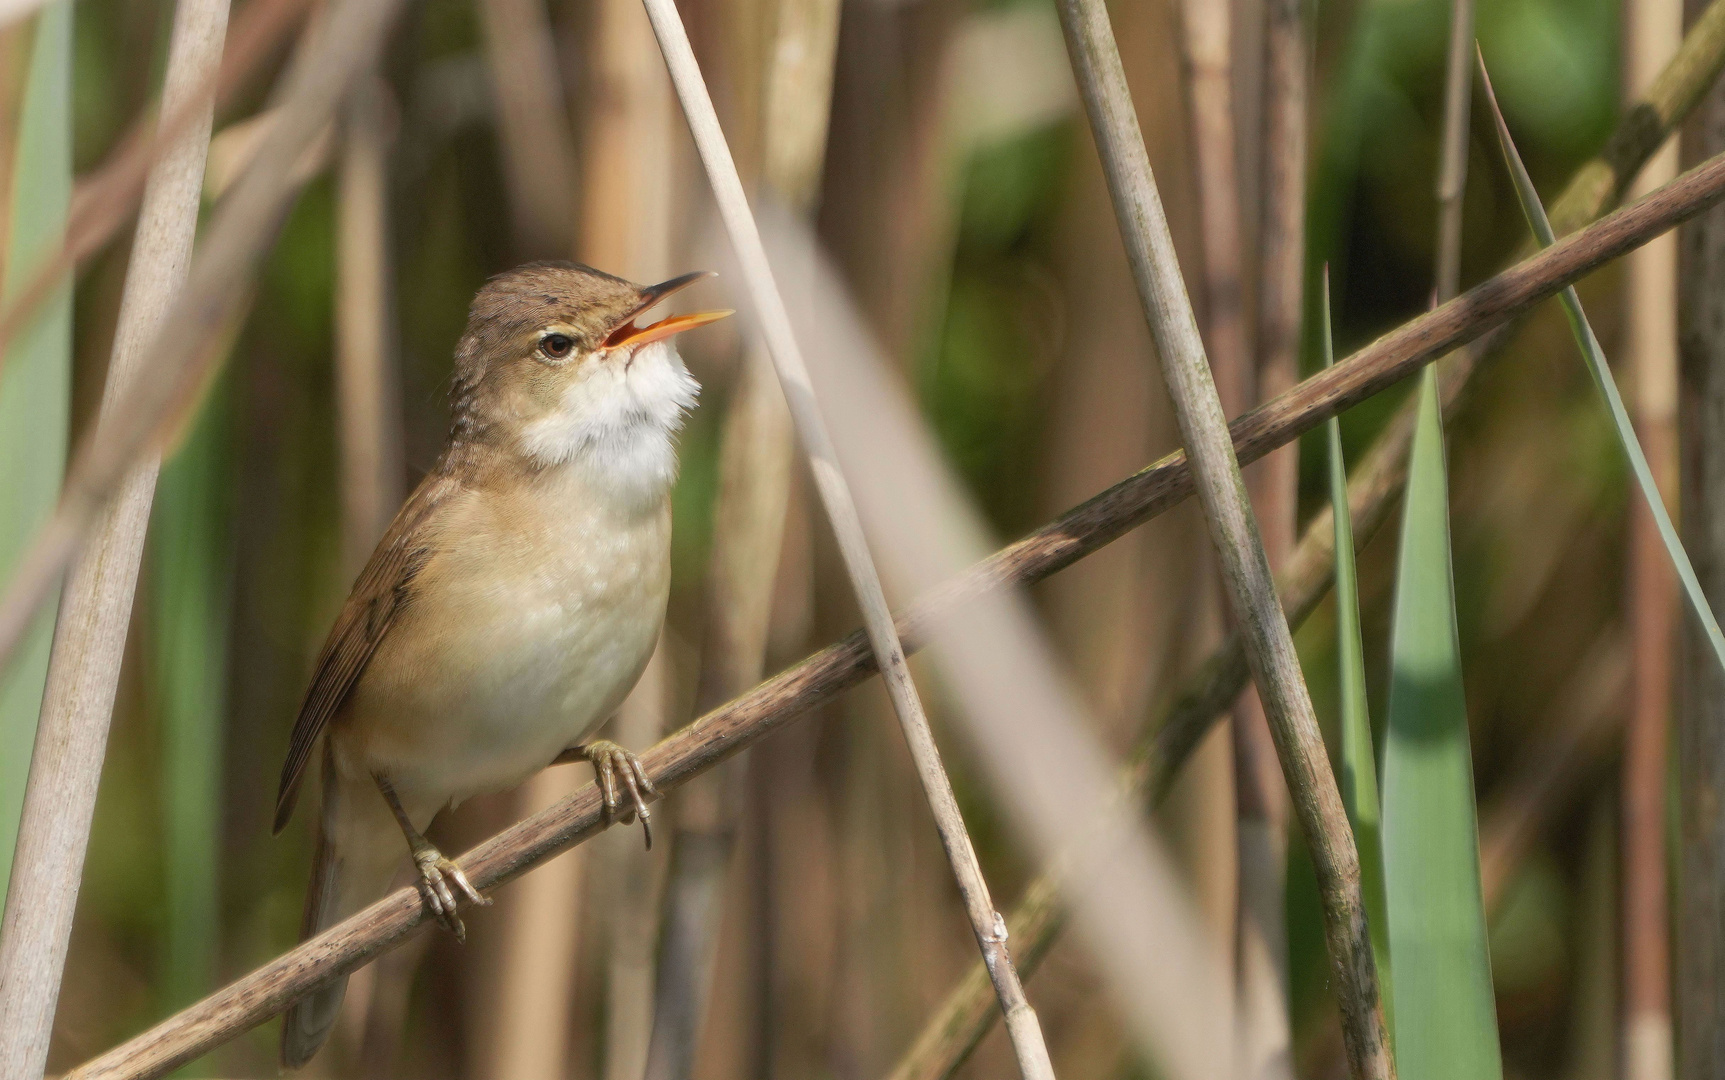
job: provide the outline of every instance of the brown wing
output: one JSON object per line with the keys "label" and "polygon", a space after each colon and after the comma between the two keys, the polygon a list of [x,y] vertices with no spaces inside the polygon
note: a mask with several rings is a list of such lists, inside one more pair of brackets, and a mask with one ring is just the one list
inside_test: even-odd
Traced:
{"label": "brown wing", "polygon": [[279,834],[291,816],[305,769],[318,738],[349,695],[399,611],[409,602],[412,582],[430,553],[423,527],[433,509],[457,487],[456,481],[437,473],[427,476],[400,510],[355,584],[326,641],[294,726],[282,772],[273,830]]}

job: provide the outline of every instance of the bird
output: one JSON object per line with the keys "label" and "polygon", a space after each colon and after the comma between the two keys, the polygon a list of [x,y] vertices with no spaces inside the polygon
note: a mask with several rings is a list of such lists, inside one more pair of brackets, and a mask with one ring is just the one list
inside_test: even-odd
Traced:
{"label": "bird", "polygon": [[[678,315],[641,325],[642,315],[709,273],[697,272],[645,287],[577,263],[537,261],[494,276],[476,294],[454,356],[449,434],[441,455],[395,516],[340,611],[317,660],[290,738],[277,798],[274,833],[286,828],[314,752],[321,754],[321,787],[312,870],[302,920],[303,941],[382,897],[410,857],[425,908],[459,939],[466,938],[458,907],[489,902],[423,834],[438,811],[472,796],[511,788],[555,761],[586,759],[595,768],[608,822],[640,820],[651,846],[648,800],[658,795],[634,753],[594,735],[627,696],[651,658],[664,620],[670,583],[670,494],[678,472],[676,437],[700,389],[674,348],[673,336],[732,314],[724,310]],[[282,1030],[281,1063],[295,1069],[315,1055],[336,1021],[345,990],[345,978],[317,990],[287,1011]]]}

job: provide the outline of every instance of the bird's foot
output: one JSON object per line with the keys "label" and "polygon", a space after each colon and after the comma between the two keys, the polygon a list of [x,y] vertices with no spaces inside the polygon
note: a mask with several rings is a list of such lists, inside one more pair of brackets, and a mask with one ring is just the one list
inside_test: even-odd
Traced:
{"label": "bird's foot", "polygon": [[[652,838],[647,798],[660,798],[660,793],[649,780],[637,755],[610,740],[595,740],[577,749],[594,767],[603,796],[605,821],[609,824],[619,822],[630,824],[638,817],[642,825],[647,849],[651,850]],[[628,793],[629,805],[623,805],[619,796],[619,787]]]}
{"label": "bird's foot", "polygon": [[443,927],[453,933],[459,942],[465,943],[465,928],[457,909],[463,901],[485,907],[493,901],[478,893],[458,865],[444,856],[435,846],[427,843],[413,852],[413,859],[420,875],[419,888],[425,904]]}

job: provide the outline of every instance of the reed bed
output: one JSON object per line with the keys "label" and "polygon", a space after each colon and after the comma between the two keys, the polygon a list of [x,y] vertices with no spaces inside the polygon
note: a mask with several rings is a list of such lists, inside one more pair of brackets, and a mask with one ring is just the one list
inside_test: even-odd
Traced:
{"label": "reed bed", "polygon": [[[307,1075],[442,1078],[1041,1077],[1707,1077],[1725,1067],[1725,868],[1717,864],[1720,694],[1717,341],[1725,0],[1627,0],[1359,3],[1030,0],[843,5],[822,0],[337,0],[198,1],[0,0],[0,878],[11,882],[0,939],[0,1079],[273,1075],[274,1015],[330,977],[353,973],[343,1016]],[[683,346],[703,394],[679,439],[669,613],[655,659],[614,725],[659,787],[652,853],[606,827],[586,768],[562,766],[439,815],[433,837],[498,904],[469,912],[466,946],[435,930],[411,888],[296,947],[311,840],[303,823],[269,841],[269,791],[311,661],[356,569],[443,443],[451,348],[486,277],[534,258],[579,259],[641,281],[714,268],[690,303],[744,312]],[[1499,96],[1475,80],[1475,39]]]}

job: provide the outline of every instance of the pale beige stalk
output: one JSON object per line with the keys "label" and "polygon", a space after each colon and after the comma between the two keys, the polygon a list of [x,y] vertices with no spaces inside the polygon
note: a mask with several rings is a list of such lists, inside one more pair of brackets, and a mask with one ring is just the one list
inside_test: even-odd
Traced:
{"label": "pale beige stalk", "polygon": [[[1641,500],[1630,500],[1629,607],[1632,637],[1634,693],[1624,747],[1621,805],[1621,1059],[1623,1080],[1672,1080],[1674,1068],[1666,829],[1668,746],[1677,625],[1677,585],[1651,513]],[[1677,234],[1663,235],[1625,260],[1625,353],[1632,370],[1630,404],[1637,434],[1668,506],[1675,504],[1677,464]],[[1682,0],[1632,0],[1626,6],[1625,89],[1638,95],[1669,62],[1682,40]],[[1648,163],[1631,191],[1639,196],[1669,181],[1677,172],[1677,146],[1672,142]]]}
{"label": "pale beige stalk", "polygon": [[[35,1077],[45,1066],[113,707],[158,466],[153,456],[138,461],[120,484],[81,560],[73,567],[64,589],[32,758],[0,937],[0,1076]],[[129,264],[97,430],[107,426],[144,369],[144,360],[185,282],[195,233],[213,101],[205,86],[220,63],[228,16],[228,0],[182,0],[177,4],[162,97],[164,113],[194,108],[196,120],[164,149],[150,170]]]}
{"label": "pale beige stalk", "polygon": [[395,133],[396,108],[387,85],[375,72],[359,79],[344,110],[339,186],[337,234],[336,344],[337,406],[340,432],[344,578],[357,576],[403,500],[405,481],[395,322],[394,273],[391,245],[388,160]]}
{"label": "pale beige stalk", "polygon": [[[1674,937],[1683,945],[1674,953],[1674,1013],[1679,1019],[1676,1052],[1678,1075],[1685,1080],[1708,1080],[1725,1074],[1725,815],[1719,813],[1725,786],[1725,681],[1690,620],[1683,620],[1684,646],[1679,652],[1675,752],[1680,792]],[[1695,421],[1681,424],[1679,494],[1681,537],[1707,596],[1725,598],[1725,424],[1718,419],[1725,415],[1725,211],[1714,211],[1698,218],[1681,236],[1679,276],[1679,414]],[[1682,143],[1683,158],[1690,162],[1725,151],[1725,85],[1714,85],[1701,103]],[[1721,5],[1716,3],[1696,20],[1689,37],[1717,19]],[[1685,0],[1686,17],[1696,15],[1697,0]]]}
{"label": "pale beige stalk", "polygon": [[[595,877],[590,895],[599,898],[597,925],[605,930],[599,938],[607,952],[604,1059],[603,1080],[640,1080],[645,1069],[653,1021],[655,948],[659,921],[659,894],[666,867],[666,848],[658,844],[652,852],[644,850],[630,830],[616,830],[595,851]],[[626,746],[650,745],[664,734],[673,695],[673,674],[663,634],[656,652],[615,719],[615,738]]]}
{"label": "pale beige stalk", "polygon": [[[358,577],[404,498],[406,470],[402,438],[389,197],[389,164],[399,112],[388,84],[374,70],[359,78],[342,111],[337,164],[336,283],[334,299],[336,398],[339,444],[343,580]],[[408,962],[412,953],[396,953],[396,962],[369,967],[351,987],[343,1019],[355,1018],[354,1040],[369,1064],[385,1066],[396,1058],[416,965]],[[260,144],[256,137],[239,150],[244,159],[226,180],[239,176]],[[232,129],[223,129],[212,144],[212,172],[220,139]],[[324,154],[318,153],[315,171],[322,171]]]}
{"label": "pale beige stalk", "polygon": [[[1237,31],[1233,0],[1184,0],[1181,6],[1181,30],[1189,112],[1190,140],[1203,240],[1203,332],[1224,414],[1235,417],[1255,405],[1255,379],[1246,302],[1245,258],[1235,83]],[[1212,786],[1209,829],[1199,838],[1216,869],[1202,903],[1217,931],[1231,972],[1239,969],[1241,878],[1243,843],[1234,737],[1236,724],[1207,736],[1188,769],[1192,784]],[[1207,651],[1213,648],[1226,620],[1222,584],[1207,551],[1193,589],[1197,619],[1188,614],[1186,622],[1202,628],[1191,637]],[[1227,1071],[1233,1076],[1239,1071],[1231,1062]],[[1176,793],[1169,803],[1180,804]]]}
{"label": "pale beige stalk", "polygon": [[[1308,149],[1311,51],[1306,26],[1308,5],[1299,0],[1265,0],[1260,100],[1261,126],[1258,250],[1256,370],[1247,399],[1252,405],[1275,397],[1297,382],[1304,308],[1306,184]],[[1238,1076],[1245,1080],[1283,1080],[1292,1076],[1285,897],[1287,852],[1288,792],[1277,766],[1276,748],[1259,694],[1249,688],[1234,702],[1232,730],[1238,811],[1240,883],[1237,932]],[[1293,444],[1269,455],[1245,474],[1270,571],[1279,571],[1292,552],[1297,526],[1299,451]]]}
{"label": "pale beige stalk", "polygon": [[562,257],[573,239],[574,202],[569,197],[570,184],[578,174],[574,144],[548,11],[542,0],[481,0],[478,5],[483,31],[483,42],[492,84],[515,249],[525,258]]}
{"label": "pale beige stalk", "polygon": [[[680,172],[673,142],[676,123],[672,93],[647,19],[634,0],[600,0],[593,13],[599,31],[588,55],[596,79],[608,83],[600,92],[601,105],[588,117],[578,249],[580,259],[599,266],[616,267],[635,280],[655,281],[669,275],[673,252],[672,223],[676,220],[678,184],[694,180]],[[619,836],[593,853],[587,895],[594,904],[584,927],[603,960],[605,1001],[604,1080],[638,1080],[645,1066],[654,1018],[654,951],[659,925],[659,895],[670,847],[661,842],[649,853],[630,837]],[[664,640],[617,720],[617,740],[632,748],[653,743],[672,725],[667,709],[672,695]],[[586,777],[570,777],[572,786]]]}

